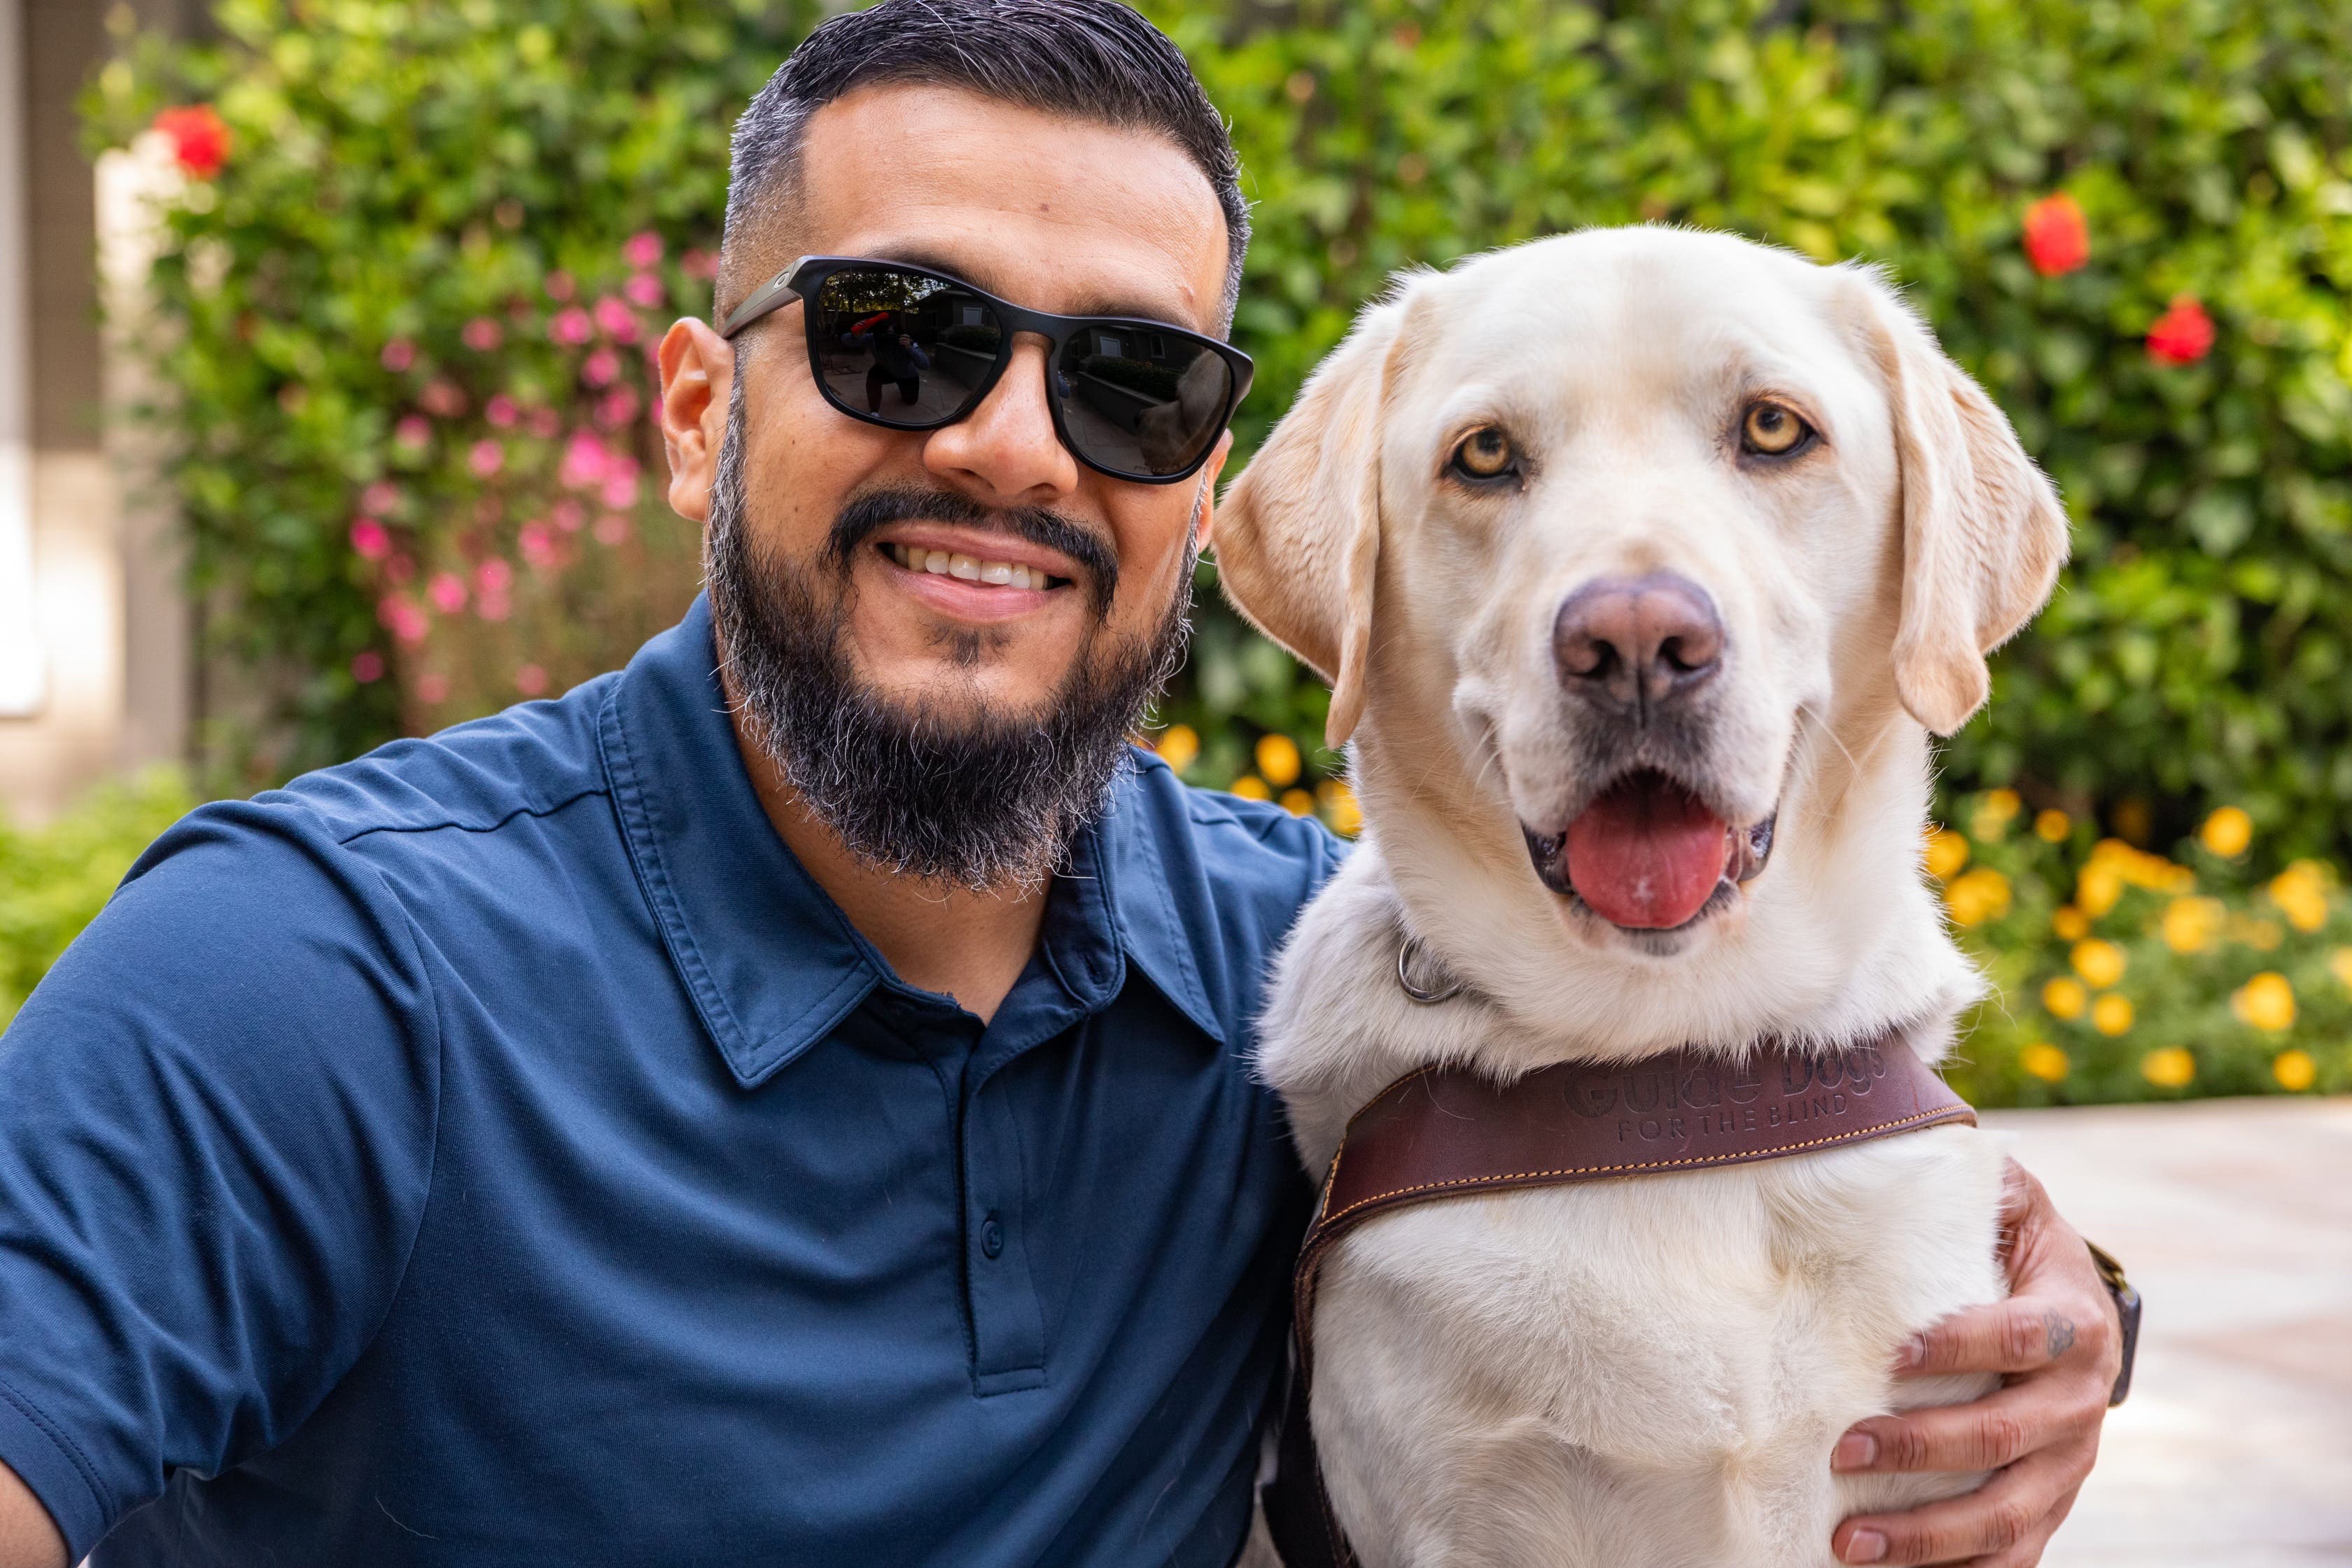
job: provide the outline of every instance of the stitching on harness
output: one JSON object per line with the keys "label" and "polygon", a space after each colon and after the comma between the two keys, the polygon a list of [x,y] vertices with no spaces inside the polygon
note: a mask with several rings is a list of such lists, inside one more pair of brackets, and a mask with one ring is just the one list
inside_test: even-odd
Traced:
{"label": "stitching on harness", "polygon": [[[1719,1155],[1699,1155],[1669,1160],[1577,1167],[1459,1178],[1399,1188],[1360,1199],[1335,1214],[1327,1214],[1319,1223],[1328,1227],[1366,1205],[1420,1192],[1463,1188],[1504,1182],[1536,1180],[1559,1176],[1602,1174],[1685,1166],[1731,1163]],[[1974,1119],[1971,1108],[1959,1104],[1823,1138],[1814,1139],[1755,1153],[1776,1156],[1904,1129],[1910,1124],[1928,1122],[1965,1113]],[[1333,1174],[1337,1173],[1336,1155]]]}

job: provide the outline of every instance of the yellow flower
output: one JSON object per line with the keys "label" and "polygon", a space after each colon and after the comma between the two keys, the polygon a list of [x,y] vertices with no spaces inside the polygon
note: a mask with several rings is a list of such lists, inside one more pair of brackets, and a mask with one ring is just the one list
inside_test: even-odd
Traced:
{"label": "yellow flower", "polygon": [[2104,988],[2116,984],[2124,974],[2127,963],[2126,956],[2122,949],[2111,942],[2094,939],[2076,942],[2070,956],[2073,967],[2092,987]]}
{"label": "yellow flower", "polygon": [[2069,976],[2063,975],[2051,979],[2042,988],[2042,998],[2045,1009],[2059,1019],[2071,1020],[2080,1017],[2087,1005],[2088,996],[2086,989],[2080,981]]}
{"label": "yellow flower", "polygon": [[1948,828],[1937,828],[1930,833],[1927,842],[1926,862],[1929,874],[1942,880],[1948,880],[1967,864],[1970,852],[1969,841],[1959,833]]}
{"label": "yellow flower", "polygon": [[2326,921],[2328,911],[2326,870],[2317,862],[2300,859],[2270,881],[2268,888],[2269,898],[2279,908],[2294,929],[2307,932],[2320,929]]}
{"label": "yellow flower", "polygon": [[2124,883],[2121,875],[2109,864],[2095,859],[2079,873],[2074,902],[2086,915],[2095,919],[2112,910],[2120,897]]}
{"label": "yellow flower", "polygon": [[2184,1047],[2171,1046],[2150,1051],[2142,1058],[2141,1068],[2144,1077],[2156,1086],[2170,1089],[2186,1088],[2196,1075],[2196,1059]]}
{"label": "yellow flower", "polygon": [[2223,921],[2226,913],[2219,900],[2208,898],[2185,897],[2176,898],[2166,907],[2161,924],[2162,938],[2173,952],[2185,954],[2202,951],[2210,946]]}
{"label": "yellow flower", "polygon": [[1302,816],[1314,813],[1316,802],[1313,795],[1302,788],[1293,788],[1285,792],[1280,798],[1280,804],[1294,816]]}
{"label": "yellow flower", "polygon": [[2329,967],[2336,978],[2348,989],[2352,989],[2352,947],[2339,947],[2330,954]]}
{"label": "yellow flower", "polygon": [[1327,823],[1334,832],[1351,838],[1361,830],[1362,814],[1355,794],[1345,781],[1328,778],[1318,786],[1318,793]]}
{"label": "yellow flower", "polygon": [[1960,926],[1974,926],[2006,914],[2011,904],[2011,889],[2006,878],[1996,869],[1981,867],[1958,877],[1946,889],[1946,900],[1953,918]]}
{"label": "yellow flower", "polygon": [[2010,825],[2018,816],[2021,804],[2016,792],[2007,789],[1995,789],[1981,796],[1969,818],[1969,831],[1979,839],[1997,841],[2004,837]]}
{"label": "yellow flower", "polygon": [[2020,1056],[2021,1065],[2026,1072],[2046,1081],[2056,1082],[2064,1079],[2070,1068],[2069,1058],[2063,1050],[2048,1043],[2034,1043],[2024,1047]]}
{"label": "yellow flower", "polygon": [[2316,1064],[2309,1053],[2298,1047],[2280,1053],[2273,1060],[2272,1069],[2275,1080],[2284,1088],[2293,1092],[2301,1092],[2311,1088],[2316,1079]]}
{"label": "yellow flower", "polygon": [[2296,1003],[2292,985],[2284,974],[2273,971],[2258,973],[2231,995],[2231,1010],[2241,1020],[2255,1027],[2271,1032],[2284,1031],[2294,1024],[2296,1015]]}
{"label": "yellow flower", "polygon": [[2034,821],[2034,833],[2045,842],[2057,843],[2066,838],[2071,831],[2071,820],[2064,811],[2051,808],[2042,810],[2036,815]]}
{"label": "yellow flower", "polygon": [[1261,737],[1255,747],[1255,755],[1259,772],[1269,784],[1276,787],[1289,786],[1300,776],[1302,759],[1298,746],[1287,734],[1271,732]]}
{"label": "yellow flower", "polygon": [[1161,735],[1156,748],[1157,753],[1174,770],[1181,774],[1197,759],[1200,750],[1199,737],[1194,730],[1187,725],[1177,723],[1170,726]]}
{"label": "yellow flower", "polygon": [[1234,781],[1229,791],[1235,795],[1249,799],[1264,801],[1272,799],[1272,793],[1265,782],[1255,774],[1245,774]]}
{"label": "yellow flower", "polygon": [[2110,992],[2097,998],[2092,1006],[2091,1016],[2094,1026],[2101,1033],[2111,1037],[2122,1035],[2131,1027],[2135,1015],[2133,1005],[2127,997]]}
{"label": "yellow flower", "polygon": [[2063,941],[2074,942],[2079,941],[2089,933],[2091,927],[2089,918],[2080,910],[2071,905],[2063,905],[2053,912],[2052,919],[2052,931]]}
{"label": "yellow flower", "polygon": [[2245,852],[2251,844],[2252,826],[2250,816],[2242,808],[2234,805],[2225,805],[2213,812],[2200,829],[2200,839],[2210,851],[2225,858],[2233,858]]}

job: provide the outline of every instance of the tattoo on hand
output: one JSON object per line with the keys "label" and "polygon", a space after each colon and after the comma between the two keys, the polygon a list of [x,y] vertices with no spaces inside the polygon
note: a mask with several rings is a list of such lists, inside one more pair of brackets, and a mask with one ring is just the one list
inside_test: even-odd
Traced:
{"label": "tattoo on hand", "polygon": [[2048,1355],[2053,1362],[2063,1356],[2075,1342],[2076,1329],[2071,1319],[2054,1310],[2045,1313],[2044,1324],[2047,1335]]}

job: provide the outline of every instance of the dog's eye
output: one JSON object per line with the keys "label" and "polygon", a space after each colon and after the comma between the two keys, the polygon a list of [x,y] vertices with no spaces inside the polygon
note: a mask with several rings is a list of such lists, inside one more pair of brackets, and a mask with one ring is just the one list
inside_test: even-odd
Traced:
{"label": "dog's eye", "polygon": [[1816,434],[1805,421],[1783,405],[1769,401],[1759,401],[1749,405],[1743,416],[1741,433],[1743,449],[1748,453],[1770,457],[1787,456],[1807,444]]}
{"label": "dog's eye", "polygon": [[1492,481],[1512,473],[1517,466],[1517,453],[1507,434],[1492,426],[1480,427],[1465,437],[1454,451],[1450,465],[1463,476],[1475,481]]}

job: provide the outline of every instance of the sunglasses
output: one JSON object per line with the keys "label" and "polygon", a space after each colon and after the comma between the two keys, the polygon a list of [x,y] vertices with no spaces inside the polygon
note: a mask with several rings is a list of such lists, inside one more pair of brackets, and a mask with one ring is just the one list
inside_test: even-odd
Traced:
{"label": "sunglasses", "polygon": [[1176,483],[1193,475],[1210,456],[1252,379],[1253,361],[1228,344],[1161,321],[1113,317],[1056,315],[1016,306],[955,279],[909,265],[862,258],[804,257],[752,292],[719,326],[726,339],[796,299],[803,301],[811,372],[829,404],[853,418],[896,430],[928,431],[965,419],[982,404],[1012,360],[1016,332],[1041,335],[1050,342],[1045,369],[1049,406],[1059,439],[1081,463],[1113,479],[1152,484]]}

